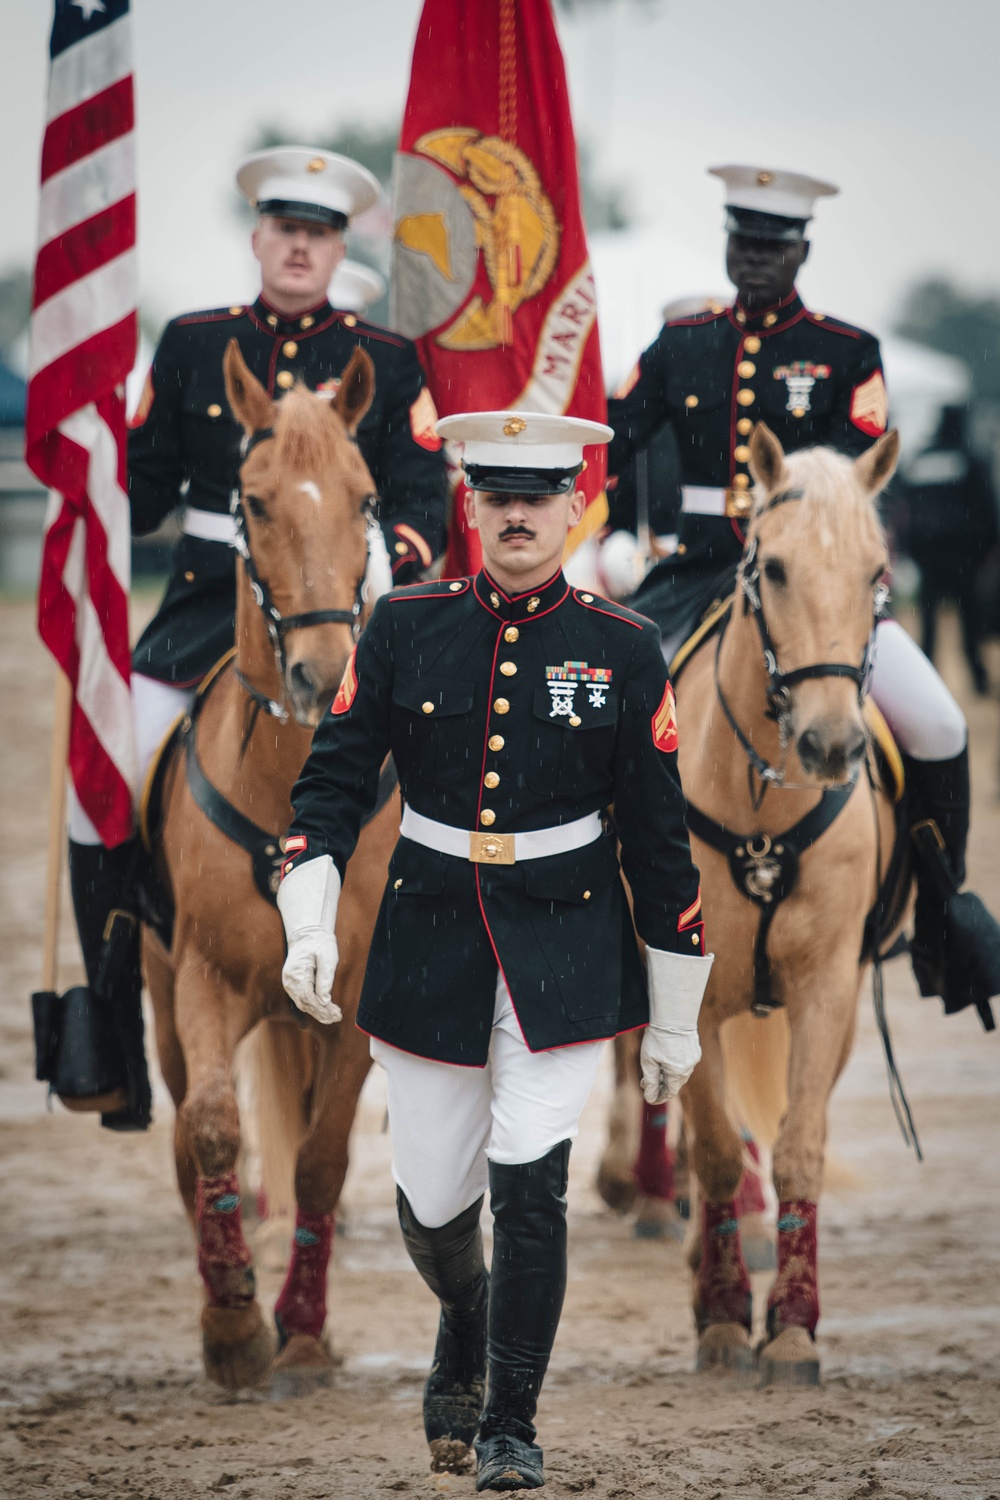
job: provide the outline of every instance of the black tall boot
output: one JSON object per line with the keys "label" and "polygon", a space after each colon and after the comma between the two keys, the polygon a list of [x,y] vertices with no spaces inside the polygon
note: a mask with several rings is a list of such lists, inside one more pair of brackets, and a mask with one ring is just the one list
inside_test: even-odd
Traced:
{"label": "black tall boot", "polygon": [[911,795],[911,832],[918,852],[917,895],[911,956],[921,995],[942,997],[946,1015],[974,1005],[987,1031],[995,1028],[989,999],[1000,993],[1000,926],[976,894],[959,890],[965,879],[970,803],[969,757],[967,747],[956,758],[940,761],[926,761],[905,757],[905,772]]}
{"label": "black tall boot", "polygon": [[489,1309],[489,1362],[488,1393],[476,1443],[479,1465],[477,1485],[478,1491],[538,1488],[544,1484],[542,1450],[535,1442],[534,1415],[560,1318],[567,1277],[566,1196],[570,1142],[565,1140],[535,1162],[513,1166],[489,1163],[494,1240]]}
{"label": "black tall boot", "polygon": [[90,991],[96,1000],[101,1024],[93,1030],[93,1045],[107,1052],[102,1061],[126,1092],[126,1108],[102,1115],[101,1124],[117,1131],[145,1130],[151,1121],[151,1092],[145,1056],[142,1004],[141,948],[135,889],[137,870],[138,842],[135,837],[112,849],[69,841],[69,872],[76,922]]}
{"label": "black tall boot", "polygon": [[431,1230],[419,1223],[405,1195],[397,1188],[397,1208],[405,1245],[418,1272],[442,1305],[433,1363],[423,1394],[424,1429],[430,1449],[432,1471],[464,1472],[471,1463],[470,1447],[479,1423],[485,1388],[488,1287],[480,1225],[482,1197],[445,1226]]}

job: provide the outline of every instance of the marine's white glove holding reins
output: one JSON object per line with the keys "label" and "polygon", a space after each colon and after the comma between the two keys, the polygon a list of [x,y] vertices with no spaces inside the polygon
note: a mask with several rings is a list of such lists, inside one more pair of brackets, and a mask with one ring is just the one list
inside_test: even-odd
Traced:
{"label": "marine's white glove holding reins", "polygon": [[647,981],[651,1018],[645,1030],[640,1053],[643,1095],[648,1104],[658,1104],[676,1096],[687,1081],[701,1057],[698,1029],[699,1012],[715,955],[699,956],[680,954],[647,947]]}
{"label": "marine's white glove holding reins", "polygon": [[331,857],[325,855],[299,864],[282,880],[277,893],[277,904],[284,925],[288,951],[281,975],[284,989],[297,1008],[325,1025],[342,1020],[342,1010],[330,1000],[339,954],[334,930],[341,885],[340,875]]}

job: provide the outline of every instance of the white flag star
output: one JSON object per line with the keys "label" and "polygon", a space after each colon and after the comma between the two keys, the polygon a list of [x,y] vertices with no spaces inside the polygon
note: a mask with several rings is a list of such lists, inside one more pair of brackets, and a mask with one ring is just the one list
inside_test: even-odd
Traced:
{"label": "white flag star", "polygon": [[84,20],[89,21],[95,13],[106,13],[106,7],[103,0],[71,0],[72,4],[81,10]]}

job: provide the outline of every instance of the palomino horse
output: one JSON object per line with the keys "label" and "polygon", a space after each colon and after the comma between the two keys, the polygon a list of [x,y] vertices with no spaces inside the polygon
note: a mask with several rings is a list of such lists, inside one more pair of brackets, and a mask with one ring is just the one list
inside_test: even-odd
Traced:
{"label": "palomino horse", "polygon": [[333,1362],[322,1338],[334,1213],[347,1168],[349,1134],[369,1062],[367,1040],[353,1025],[374,921],[398,824],[398,795],[364,829],[345,882],[337,923],[341,957],[333,998],[344,1014],[341,1026],[297,1028],[279,979],[285,950],[281,918],[255,885],[249,854],[206,817],[192,791],[192,761],[230,806],[273,835],[272,855],[291,819],[291,788],[310,748],[311,731],[333,698],[361,624],[373,482],[352,437],[374,394],[369,356],[356,349],[332,401],[295,387],[276,406],[247,368],[233,340],[223,360],[229,401],[246,434],[237,517],[245,556],[239,561],[235,659],[217,676],[188,732],[187,775],[183,750],[168,768],[156,860],[173,898],[174,918],[170,951],[147,928],[144,948],[161,1068],[176,1107],[175,1154],[180,1190],[197,1235],[198,1263],[207,1294],[201,1320],[205,1369],[212,1380],[230,1389],[257,1383],[266,1375],[275,1349],[256,1297],[251,1253],[243,1236],[236,1169],[241,1127],[233,1081],[234,1049],[258,1025],[266,1095],[260,1102],[262,1137],[291,1136],[297,1216],[290,1266],[275,1312],[281,1344],[272,1379],[282,1393],[329,1380]]}
{"label": "palomino horse", "polygon": [[778,1271],[769,1296],[761,1366],[764,1380],[814,1383],[820,1374],[814,1339],[818,1316],[816,1212],[823,1176],[828,1099],[853,1044],[867,918],[880,896],[896,837],[891,799],[865,771],[867,742],[862,710],[871,635],[881,598],[888,551],[873,501],[894,470],[899,439],[888,433],[854,463],[826,448],[787,455],[762,423],[750,441],[755,503],[731,615],[690,657],[678,682],[679,756],[695,859],[700,869],[708,938],[717,955],[699,1023],[703,1058],[681,1094],[693,1168],[702,1194],[694,1305],[699,1342],[698,1367],[751,1368],[751,1286],[741,1247],[737,1194],[746,1163],[737,1119],[770,1147],[778,1212]]}

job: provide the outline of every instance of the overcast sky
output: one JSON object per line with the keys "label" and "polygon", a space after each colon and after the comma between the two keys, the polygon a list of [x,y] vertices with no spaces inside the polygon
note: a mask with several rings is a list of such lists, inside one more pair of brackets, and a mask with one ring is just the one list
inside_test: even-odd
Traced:
{"label": "overcast sky", "polygon": [[[559,14],[578,137],[592,145],[601,176],[622,179],[636,218],[666,236],[662,299],[723,288],[720,184],[703,173],[711,163],[734,161],[802,170],[841,184],[842,196],[820,204],[812,258],[799,284],[811,304],[883,331],[906,285],[924,273],[944,272],[972,289],[1000,289],[1000,0],[624,0],[572,17]],[[399,121],[421,0],[133,0],[139,160],[140,247],[143,304],[157,316],[244,299],[257,290],[246,235],[233,213],[233,171],[261,121],[279,121],[304,141],[343,123]],[[0,107],[3,154],[0,163],[0,270],[32,258],[51,7],[44,0],[3,0],[4,63]]]}

